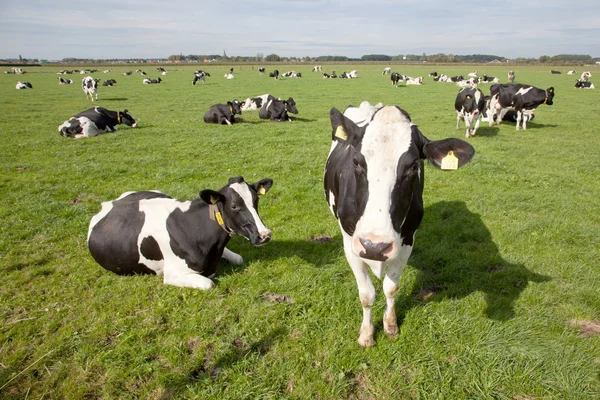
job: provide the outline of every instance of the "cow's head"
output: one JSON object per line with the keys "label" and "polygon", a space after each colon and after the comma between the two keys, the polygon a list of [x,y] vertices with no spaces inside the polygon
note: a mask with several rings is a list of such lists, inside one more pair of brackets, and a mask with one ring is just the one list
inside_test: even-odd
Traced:
{"label": "cow's head", "polygon": [[[401,231],[409,213],[414,196],[419,200],[420,208],[411,212],[417,213],[419,221],[422,214],[423,160],[428,159],[435,166],[440,168],[443,159],[452,152],[457,159],[457,167],[461,167],[470,161],[474,153],[473,146],[459,139],[452,138],[435,141],[428,140],[411,121],[408,113],[396,106],[386,106],[376,111],[368,124],[360,127],[333,107],[330,113],[330,117],[333,130],[332,137],[337,154],[341,154],[342,162],[347,163],[349,174],[339,177],[349,181],[341,183],[345,189],[345,197],[350,196],[353,204],[352,217],[345,221],[342,215],[338,216],[345,232],[352,237],[352,251],[362,258],[380,261],[392,260],[397,257],[401,246],[413,244],[413,237],[401,237]],[[338,214],[344,212],[339,204]]]}
{"label": "cow's head", "polygon": [[246,183],[242,177],[229,178],[228,185],[218,191],[208,190],[204,190],[200,192],[200,196],[207,204],[216,204],[222,215],[223,221],[226,228],[248,239],[252,244],[257,246],[269,242],[271,238],[271,232],[263,223],[258,213],[258,196],[264,194],[269,191],[273,182],[269,177],[252,184]]}
{"label": "cow's head", "polygon": [[546,98],[544,103],[548,105],[553,105],[553,98],[555,94],[554,88],[553,87],[549,87],[551,88],[546,89]]}
{"label": "cow's head", "polygon": [[227,103],[229,106],[231,111],[233,115],[237,114],[241,115],[242,113],[241,106],[242,108],[243,103],[241,103],[236,99],[232,101],[228,101]]}
{"label": "cow's head", "polygon": [[294,114],[298,114],[298,111],[296,107],[296,103],[291,96],[288,100],[284,100],[284,103],[287,111]]}
{"label": "cow's head", "polygon": [[133,127],[137,127],[137,123],[136,121],[131,115],[126,108],[124,111],[118,112],[118,119],[120,123]]}

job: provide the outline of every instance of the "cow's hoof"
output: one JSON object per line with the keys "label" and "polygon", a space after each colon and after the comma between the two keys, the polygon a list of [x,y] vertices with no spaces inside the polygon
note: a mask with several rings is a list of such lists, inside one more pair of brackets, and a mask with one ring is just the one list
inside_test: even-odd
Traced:
{"label": "cow's hoof", "polygon": [[361,347],[370,347],[374,345],[374,326],[370,325],[372,326],[362,327],[361,326],[358,342]]}
{"label": "cow's hoof", "polygon": [[399,331],[398,326],[396,325],[392,325],[388,326],[384,326],[384,331],[387,336],[391,339],[396,337],[398,335]]}

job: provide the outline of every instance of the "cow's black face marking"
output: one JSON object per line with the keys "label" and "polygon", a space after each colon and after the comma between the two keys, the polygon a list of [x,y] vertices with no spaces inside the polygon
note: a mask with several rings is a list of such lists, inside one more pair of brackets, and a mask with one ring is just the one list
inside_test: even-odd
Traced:
{"label": "cow's black face marking", "polygon": [[121,123],[129,126],[133,126],[136,125],[136,121],[131,115],[126,108],[125,110],[119,113],[120,117]]}

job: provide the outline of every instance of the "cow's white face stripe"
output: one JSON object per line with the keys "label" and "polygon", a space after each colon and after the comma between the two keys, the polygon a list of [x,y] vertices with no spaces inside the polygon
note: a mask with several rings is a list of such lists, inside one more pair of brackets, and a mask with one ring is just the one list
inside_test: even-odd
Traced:
{"label": "cow's white face stripe", "polygon": [[233,190],[242,198],[247,209],[251,214],[255,224],[259,233],[265,233],[270,231],[263,223],[254,207],[250,190],[246,184],[234,183],[229,186]]}
{"label": "cow's white face stripe", "polygon": [[367,128],[363,138],[361,151],[367,164],[367,175],[369,196],[364,213],[358,222],[355,234],[359,236],[366,233],[391,237],[399,235],[394,231],[390,214],[392,192],[397,180],[397,169],[400,158],[410,147],[412,135],[411,130],[411,122],[395,107],[384,107],[376,115]]}

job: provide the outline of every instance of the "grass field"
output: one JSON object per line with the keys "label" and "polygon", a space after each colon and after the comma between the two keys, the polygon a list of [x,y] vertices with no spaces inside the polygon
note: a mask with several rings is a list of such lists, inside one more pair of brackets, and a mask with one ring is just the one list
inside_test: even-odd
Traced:
{"label": "grass field", "polygon": [[[79,141],[60,137],[56,127],[71,116],[92,106],[80,88],[81,75],[72,75],[73,86],[57,85],[58,67],[26,68],[28,75],[0,75],[0,95],[3,103],[0,125],[0,399],[170,399],[595,399],[600,397],[600,337],[574,327],[570,321],[600,321],[600,172],[599,91],[573,89],[575,77],[549,74],[547,67],[514,67],[517,81],[557,91],[553,106],[540,106],[527,130],[516,132],[513,123],[490,128],[485,123],[470,141],[477,151],[472,163],[453,173],[426,166],[425,217],[416,236],[415,250],[402,277],[396,305],[401,334],[393,341],[385,336],[381,322],[385,301],[379,287],[375,306],[376,346],[364,350],[356,342],[362,314],[354,277],[344,257],[339,229],[323,198],[322,175],[332,136],[328,110],[367,100],[402,106],[427,138],[464,137],[464,125],[456,132],[453,105],[458,88],[455,84],[434,82],[426,74],[432,70],[452,75],[478,70],[506,81],[507,66],[394,66],[391,70],[424,78],[425,85],[394,88],[380,65],[325,66],[325,72],[358,69],[358,80],[323,79],[308,66],[278,68],[302,71],[304,78],[272,80],[247,66],[235,66],[235,80],[223,79],[230,66],[209,65],[206,85],[191,86],[193,66],[170,66],[160,85],[143,85],[139,73],[125,78],[121,73],[137,67],[114,67],[111,74],[94,73],[94,77],[117,79],[116,87],[100,87],[98,104],[112,110],[129,109],[139,126]],[[222,266],[215,279],[216,289],[203,291],[167,286],[156,276],[119,277],[95,264],[86,247],[87,226],[102,203],[130,190],[158,189],[179,199],[192,199],[204,188],[220,189],[230,177],[241,175],[250,183],[265,177],[274,178],[273,189],[261,199],[261,218],[273,232],[273,242],[256,249],[241,237],[234,237],[228,247],[245,257],[243,267]],[[202,119],[209,105],[266,93],[296,100],[299,113],[291,124],[259,120],[257,111],[243,113],[241,123],[231,126],[208,125]],[[32,82],[33,90],[14,90],[18,79]],[[321,234],[334,238],[329,242],[314,240]],[[149,66],[144,68],[153,79],[159,75]],[[593,82],[600,70],[592,67]]]}

